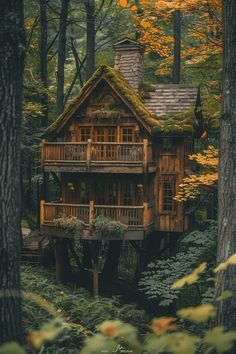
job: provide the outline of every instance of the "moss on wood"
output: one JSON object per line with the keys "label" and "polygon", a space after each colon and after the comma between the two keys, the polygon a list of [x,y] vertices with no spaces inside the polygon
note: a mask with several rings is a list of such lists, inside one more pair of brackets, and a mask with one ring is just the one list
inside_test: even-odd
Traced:
{"label": "moss on wood", "polygon": [[[79,101],[99,79],[103,74],[111,86],[122,96],[129,106],[140,119],[149,126],[154,133],[193,133],[194,129],[194,110],[182,113],[170,113],[162,117],[157,117],[146,108],[139,94],[129,85],[120,72],[108,66],[104,65],[97,69],[92,77],[87,81],[80,91],[78,95],[67,104],[63,113],[47,128],[46,133],[52,134],[57,132],[64,124],[70,111],[75,108]],[[142,92],[147,91],[147,87],[145,86]]]}

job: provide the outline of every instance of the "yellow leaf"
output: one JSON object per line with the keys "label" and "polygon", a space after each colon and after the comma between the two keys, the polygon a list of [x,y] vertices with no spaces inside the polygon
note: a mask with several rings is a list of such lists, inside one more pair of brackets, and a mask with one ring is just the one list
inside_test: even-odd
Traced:
{"label": "yellow leaf", "polygon": [[133,7],[132,5],[130,9],[132,10],[130,11],[136,11],[138,9],[137,6],[133,5]]}
{"label": "yellow leaf", "polygon": [[231,349],[233,345],[233,344],[236,340],[236,331],[232,331],[224,332],[224,328],[222,327],[216,327],[211,330],[206,331],[204,341],[209,345],[215,348],[216,349],[218,353],[223,353]]}
{"label": "yellow leaf", "polygon": [[175,289],[176,288],[180,288],[184,286],[186,284],[190,285],[191,284],[195,282],[199,279],[199,274],[203,272],[206,268],[207,267],[207,263],[202,263],[201,265],[190,274],[180,279],[173,284],[172,284],[171,288]]}
{"label": "yellow leaf", "polygon": [[196,345],[199,341],[199,338],[195,336],[190,335],[186,333],[174,333],[169,335],[166,339],[167,344],[166,347],[166,351],[170,352],[174,354],[194,354],[196,351]]}
{"label": "yellow leaf", "polygon": [[42,326],[40,330],[34,331],[29,332],[27,336],[27,342],[32,346],[37,349],[38,349],[46,342],[51,341],[62,331],[64,326],[62,322],[57,319],[54,320]]}
{"label": "yellow leaf", "polygon": [[218,265],[214,270],[214,272],[219,272],[219,271],[227,269],[229,265],[236,265],[236,253],[234,254],[225,262]]}
{"label": "yellow leaf", "polygon": [[191,307],[182,309],[178,311],[178,315],[182,318],[190,320],[196,322],[205,322],[211,318],[214,318],[216,314],[216,311],[214,306],[210,304],[205,304],[197,307]]}
{"label": "yellow leaf", "polygon": [[219,301],[232,297],[233,294],[232,291],[228,290],[226,290],[221,294],[222,295],[215,299],[218,301]]}

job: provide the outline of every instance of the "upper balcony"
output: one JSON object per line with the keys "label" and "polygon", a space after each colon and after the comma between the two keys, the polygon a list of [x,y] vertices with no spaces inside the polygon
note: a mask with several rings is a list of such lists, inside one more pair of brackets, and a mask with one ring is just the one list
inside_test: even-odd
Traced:
{"label": "upper balcony", "polygon": [[94,173],[98,172],[107,173],[140,173],[155,172],[156,168],[153,161],[152,147],[145,138],[142,143],[128,143],[106,142],[94,142],[90,139],[86,142],[48,142],[42,141],[41,148],[41,152],[43,168],[47,172],[89,172]]}

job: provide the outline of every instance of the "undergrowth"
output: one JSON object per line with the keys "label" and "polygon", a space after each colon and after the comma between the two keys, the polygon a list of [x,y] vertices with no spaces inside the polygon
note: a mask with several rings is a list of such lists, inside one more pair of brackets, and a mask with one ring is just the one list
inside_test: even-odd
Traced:
{"label": "undergrowth", "polygon": [[[72,285],[71,286],[55,284],[54,275],[45,270],[27,266],[22,268],[22,287],[24,291],[39,295],[50,303],[60,315],[64,317],[67,323],[72,324],[71,329],[70,326],[66,329],[52,342],[47,345],[43,352],[44,354],[49,353],[77,354],[86,335],[82,333],[77,325],[81,325],[89,332],[94,332],[97,325],[103,321],[111,319],[119,319],[134,325],[140,329],[143,334],[147,329],[146,323],[149,321],[144,311],[139,310],[132,304],[126,305],[122,305],[118,297],[109,298],[93,297],[87,290]],[[23,320],[25,333],[39,328],[46,322],[51,319],[50,314],[41,306],[33,301],[28,300],[23,300]]]}

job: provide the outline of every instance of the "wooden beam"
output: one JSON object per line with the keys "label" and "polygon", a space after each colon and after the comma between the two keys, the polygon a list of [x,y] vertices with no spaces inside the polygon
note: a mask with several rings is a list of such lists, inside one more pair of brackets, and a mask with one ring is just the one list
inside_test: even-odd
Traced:
{"label": "wooden beam", "polygon": [[45,218],[45,200],[41,200],[40,203],[40,228],[42,232],[42,226],[44,222]]}
{"label": "wooden beam", "polygon": [[94,296],[98,296],[99,294],[99,267],[97,263],[94,264],[93,275],[93,292]]}

